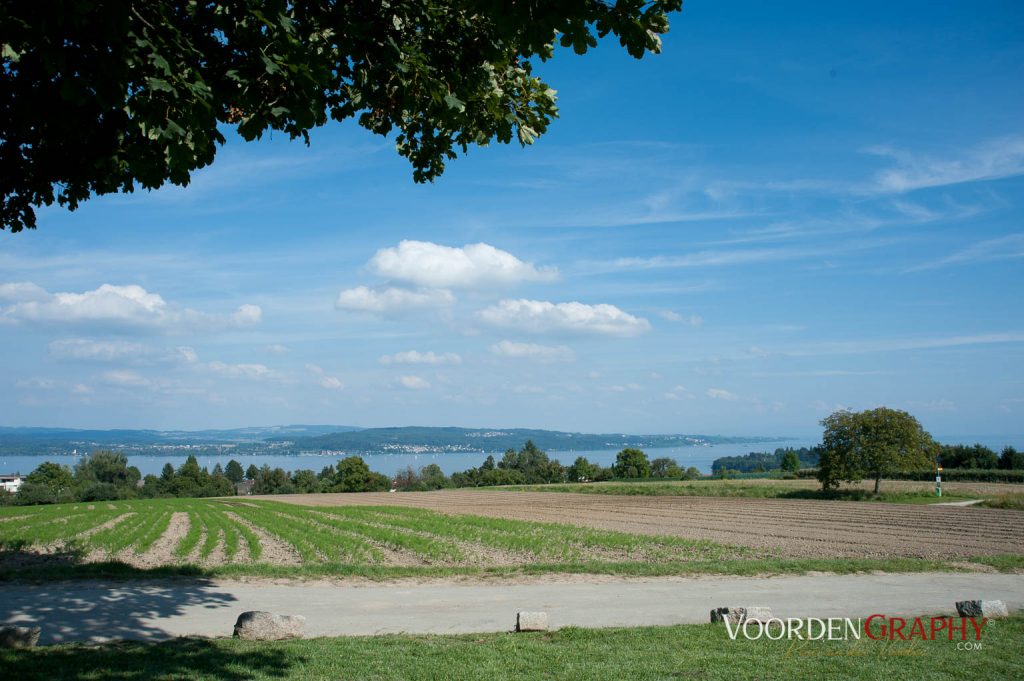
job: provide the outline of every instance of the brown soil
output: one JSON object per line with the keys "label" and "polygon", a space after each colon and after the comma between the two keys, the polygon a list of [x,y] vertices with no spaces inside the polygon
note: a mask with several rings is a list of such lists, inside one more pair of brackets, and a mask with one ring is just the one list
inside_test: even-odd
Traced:
{"label": "brown soil", "polygon": [[[268,563],[279,565],[302,565],[302,560],[296,550],[290,545],[232,512],[225,512],[225,515],[234,521],[247,527],[255,533],[259,539],[261,548],[261,556],[257,562]],[[245,543],[244,537],[240,542]],[[246,548],[247,558],[248,553]]]}
{"label": "brown soil", "polygon": [[444,490],[439,492],[282,495],[262,498],[301,505],[320,506],[369,505],[417,507],[449,514],[466,514],[522,520],[566,523],[638,534],[678,536],[751,547],[786,557],[916,557],[940,559],[1011,553],[1024,555],[1024,513],[1010,510],[860,502],[702,497],[652,497],[536,492],[508,492],[484,490]]}
{"label": "brown soil", "polygon": [[141,555],[131,552],[122,559],[135,567],[146,568],[173,564],[177,561],[174,551],[180,541],[189,532],[190,524],[188,513],[184,512],[174,512],[171,517],[168,527],[163,534],[150,548],[147,552]]}

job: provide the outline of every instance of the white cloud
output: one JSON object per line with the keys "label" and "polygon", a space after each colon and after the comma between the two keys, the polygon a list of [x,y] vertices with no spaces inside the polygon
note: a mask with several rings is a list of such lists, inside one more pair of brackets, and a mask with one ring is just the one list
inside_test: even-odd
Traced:
{"label": "white cloud", "polygon": [[344,388],[344,383],[336,377],[332,376],[326,376],[320,379],[319,384],[326,389],[339,390]]}
{"label": "white cloud", "polygon": [[403,375],[399,379],[399,384],[408,389],[415,390],[430,389],[430,383],[421,377],[414,375]]}
{"label": "white cloud", "polygon": [[0,284],[0,300],[14,302],[22,302],[46,300],[49,296],[47,292],[36,284],[29,282],[14,282],[8,283]]}
{"label": "white cloud", "polygon": [[662,318],[673,322],[677,322],[682,321],[683,317],[679,314],[673,311],[669,310],[662,310],[657,313],[662,317]]}
{"label": "white cloud", "polygon": [[646,319],[633,316],[615,306],[607,304],[589,305],[578,302],[558,303],[520,299],[516,300],[504,300],[479,312],[480,317],[486,322],[495,326],[540,333],[551,332],[556,333],[563,332],[624,337],[634,336],[647,332],[651,326]]}
{"label": "white cloud", "polygon": [[696,328],[702,327],[704,320],[701,316],[697,315],[691,315],[688,320],[690,325]]}
{"label": "white cloud", "polygon": [[283,354],[289,352],[289,348],[282,344],[272,344],[265,347],[265,351],[275,354]]}
{"label": "white cloud", "polygon": [[738,401],[740,398],[736,395],[728,390],[717,388],[709,388],[706,392],[706,394],[709,398],[728,401]]}
{"label": "white cloud", "polygon": [[569,362],[574,361],[575,355],[572,349],[564,345],[550,346],[528,343],[521,343],[504,340],[490,346],[490,352],[499,356],[530,359],[545,363],[562,362]]}
{"label": "white cloud", "polygon": [[0,322],[54,325],[89,325],[115,329],[124,328],[169,332],[227,327],[244,327],[260,323],[263,311],[257,306],[246,304],[230,315],[210,314],[170,305],[159,295],[136,285],[121,286],[104,284],[93,290],[80,293],[65,292],[49,293],[32,283],[22,282],[0,286],[3,298],[14,302],[0,309]]}
{"label": "white cloud", "polygon": [[278,374],[263,364],[253,363],[229,364],[219,361],[211,361],[206,366],[213,373],[220,376],[228,378],[243,378],[259,380],[278,378]]}
{"label": "white cloud", "polygon": [[338,377],[327,375],[323,368],[316,364],[308,363],[304,366],[308,371],[316,377],[316,382],[322,387],[326,389],[339,390],[344,388],[344,384]]}
{"label": "white cloud", "polygon": [[924,188],[945,186],[970,182],[999,179],[1024,174],[1024,136],[1017,135],[987,141],[963,152],[959,158],[936,159],[886,147],[875,147],[868,149],[868,153],[890,157],[896,161],[897,166],[878,173],[875,178],[875,190],[900,193]]}
{"label": "white cloud", "polygon": [[450,291],[443,289],[432,289],[422,288],[414,290],[392,287],[377,289],[360,286],[340,291],[335,304],[338,309],[350,311],[378,313],[386,313],[428,307],[440,307],[452,305],[456,300]]}
{"label": "white cloud", "polygon": [[103,373],[103,379],[107,384],[119,387],[147,387],[151,385],[151,381],[134,371],[126,370],[114,370]]}
{"label": "white cloud", "polygon": [[414,350],[410,351],[399,352],[392,355],[384,355],[379,358],[379,362],[384,365],[397,364],[428,364],[435,365],[450,364],[454,365],[461,364],[462,360],[461,356],[455,353],[437,353],[430,351],[423,353]]}
{"label": "white cloud", "polygon": [[669,400],[678,401],[684,399],[693,400],[696,396],[683,385],[677,385],[668,392],[664,393],[664,397]]}
{"label": "white cloud", "polygon": [[466,288],[495,285],[508,285],[522,282],[558,280],[558,271],[554,268],[537,268],[531,263],[525,262],[505,251],[484,243],[471,244],[456,248],[423,241],[403,240],[398,246],[378,250],[369,263],[370,268],[379,275],[429,288]]}
{"label": "white cloud", "polygon": [[198,356],[193,348],[186,346],[170,348],[155,348],[139,343],[117,340],[98,340],[78,338],[54,340],[47,345],[50,356],[59,360],[94,362],[127,362],[135,364],[167,363],[174,364],[192,364],[198,362]]}

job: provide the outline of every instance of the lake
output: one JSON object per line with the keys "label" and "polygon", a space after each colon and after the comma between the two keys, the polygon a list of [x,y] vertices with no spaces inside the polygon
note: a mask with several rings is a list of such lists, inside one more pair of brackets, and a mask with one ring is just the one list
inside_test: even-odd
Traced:
{"label": "lake", "polygon": [[[741,455],[753,451],[773,451],[778,447],[792,447],[813,446],[816,442],[809,440],[791,440],[762,443],[728,444],[646,449],[649,458],[668,457],[676,459],[683,468],[693,466],[705,473],[710,473],[712,462],[719,457]],[[481,465],[488,455],[484,453],[460,453],[376,454],[361,455],[372,470],[390,476],[411,466],[416,469],[436,463],[447,475]],[[252,464],[261,467],[265,464],[273,468],[279,467],[289,471],[308,469],[318,472],[326,466],[336,463],[341,457],[334,455],[263,455],[241,456],[235,455],[197,456],[201,466],[211,469],[219,462],[224,467],[231,458],[238,460],[245,469]],[[78,456],[18,456],[0,455],[0,473],[29,473],[44,461],[53,461],[72,466],[82,457]],[[584,456],[592,462],[608,467],[614,463],[618,450],[590,450],[566,452],[548,451],[549,456],[568,466],[579,456]],[[169,462],[176,468],[184,463],[188,456],[129,456],[129,464],[138,467],[142,474],[159,474],[164,465]],[[494,455],[497,461],[502,457],[499,453]]]}
{"label": "lake", "polygon": [[[820,439],[795,439],[784,441],[645,449],[649,458],[669,457],[676,459],[682,468],[695,467],[704,473],[710,473],[713,461],[719,457],[743,455],[750,452],[773,451],[779,447],[810,447],[820,443]],[[436,462],[447,475],[481,465],[487,453],[449,453],[389,454],[382,453],[362,455],[372,470],[390,476],[410,466],[417,469]],[[198,456],[200,465],[211,469],[219,462],[224,467],[231,458],[236,458],[246,469],[251,464],[261,467],[265,464],[273,468],[279,467],[289,471],[308,469],[318,472],[326,466],[336,463],[340,456],[304,455],[241,455]],[[48,460],[72,466],[82,457],[68,456],[12,456],[0,454],[0,473],[29,473],[41,463]],[[941,443],[980,443],[997,451],[1008,445],[1024,450],[1024,435],[1005,436],[959,436],[937,437]],[[592,462],[608,467],[614,462],[618,450],[550,451],[549,456],[568,466],[579,456],[584,456]],[[143,474],[159,474],[164,464],[169,462],[176,468],[183,464],[187,456],[129,456],[129,464],[138,467]],[[495,454],[495,460],[501,459],[501,454]]]}

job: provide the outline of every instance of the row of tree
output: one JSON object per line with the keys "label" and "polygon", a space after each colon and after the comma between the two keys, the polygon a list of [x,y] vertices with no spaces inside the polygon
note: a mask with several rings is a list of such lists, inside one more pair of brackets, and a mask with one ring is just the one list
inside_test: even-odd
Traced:
{"label": "row of tree", "polygon": [[653,478],[674,479],[696,479],[702,475],[694,466],[685,470],[672,458],[649,459],[641,449],[628,448],[618,452],[614,465],[603,467],[580,456],[568,467],[551,458],[530,440],[520,450],[508,449],[499,461],[489,455],[481,466],[447,476],[438,465],[432,464],[415,471],[410,467],[391,478],[371,470],[361,457],[351,456],[323,468],[319,473],[306,469],[289,472],[279,468],[249,466],[246,470],[234,459],[223,468],[219,463],[209,470],[190,455],[178,469],[167,463],[159,475],[142,476],[138,468],[129,465],[125,454],[108,451],[99,451],[83,459],[72,469],[64,465],[46,461],[28,475],[17,494],[3,496],[0,501],[20,505],[145,498],[229,496],[235,494],[238,482],[249,481],[248,491],[254,494],[273,494],[380,491],[392,488],[404,491],[415,491],[447,488]]}

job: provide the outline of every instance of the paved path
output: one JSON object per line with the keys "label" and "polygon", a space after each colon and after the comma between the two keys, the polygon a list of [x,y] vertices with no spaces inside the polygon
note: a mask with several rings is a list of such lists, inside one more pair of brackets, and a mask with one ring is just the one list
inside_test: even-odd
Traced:
{"label": "paved path", "polygon": [[213,637],[230,635],[237,615],[247,609],[305,615],[309,637],[403,632],[416,633],[498,632],[512,628],[517,610],[547,610],[553,627],[573,625],[588,627],[653,625],[706,622],[713,607],[729,605],[767,605],[780,617],[933,614],[954,614],[954,601],[974,598],[1001,599],[1012,609],[1024,608],[1024,575],[975,573],[925,573],[892,575],[806,576],[764,578],[667,578],[625,581],[545,581],[529,584],[451,584],[342,586],[319,584],[267,584],[209,581],[182,581],[110,584],[95,582],[0,586],[0,623],[38,624],[43,627],[42,643],[107,640],[113,638],[157,640],[186,635]]}

